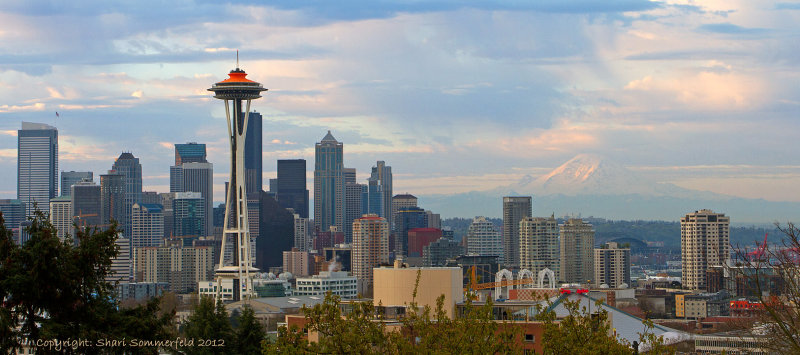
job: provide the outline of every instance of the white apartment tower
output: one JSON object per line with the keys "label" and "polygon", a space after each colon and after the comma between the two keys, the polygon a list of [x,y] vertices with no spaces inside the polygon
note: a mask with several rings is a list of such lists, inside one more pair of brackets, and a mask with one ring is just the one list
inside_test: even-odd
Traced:
{"label": "white apartment tower", "polygon": [[730,218],[720,213],[715,213],[711,210],[703,209],[687,215],[681,218],[681,248],[682,286],[694,290],[705,290],[707,285],[706,272],[709,267],[717,265],[722,265],[730,258],[729,239],[729,230]]}
{"label": "white apartment tower", "polygon": [[489,256],[498,256],[498,263],[503,264],[504,260],[502,238],[500,233],[491,221],[482,216],[479,216],[474,218],[469,228],[466,236],[467,240],[467,253],[471,254]]}

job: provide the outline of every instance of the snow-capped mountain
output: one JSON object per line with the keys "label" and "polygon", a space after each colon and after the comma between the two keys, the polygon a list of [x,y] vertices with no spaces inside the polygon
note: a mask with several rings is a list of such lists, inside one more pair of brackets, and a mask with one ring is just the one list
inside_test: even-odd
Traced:
{"label": "snow-capped mountain", "polygon": [[515,184],[486,191],[476,191],[452,195],[438,195],[420,196],[420,205],[443,215],[467,217],[479,215],[500,216],[502,209],[502,196],[517,195],[531,195],[534,200],[534,214],[544,216],[553,213],[560,215],[577,213],[615,219],[653,219],[672,220],[698,209],[707,208],[736,217],[736,222],[767,222],[777,220],[794,220],[794,211],[800,210],[800,204],[788,202],[775,202],[758,199],[749,199],[703,191],[682,188],[670,183],[655,181],[602,156],[591,154],[580,154],[541,177],[524,176]]}

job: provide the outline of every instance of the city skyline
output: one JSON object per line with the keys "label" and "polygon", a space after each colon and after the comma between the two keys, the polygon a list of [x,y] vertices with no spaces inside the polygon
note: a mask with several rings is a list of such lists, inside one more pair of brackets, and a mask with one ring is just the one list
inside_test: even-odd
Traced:
{"label": "city skyline", "polygon": [[[313,163],[313,145],[329,128],[345,146],[346,166],[359,170],[359,183],[364,183],[375,160],[384,160],[394,168],[394,192],[424,196],[437,192],[450,193],[486,190],[515,183],[527,175],[539,177],[577,154],[589,152],[607,156],[644,175],[684,187],[768,200],[799,201],[800,164],[795,157],[798,107],[796,37],[800,6],[795,3],[705,3],[701,6],[671,2],[627,1],[592,4],[583,2],[524,5],[499,2],[464,5],[445,3],[434,5],[364,4],[358,12],[277,3],[271,7],[229,4],[163,9],[174,21],[149,20],[149,11],[77,4],[70,8],[53,8],[35,2],[0,4],[0,15],[8,25],[0,30],[5,56],[0,59],[0,156],[0,197],[15,197],[16,133],[22,120],[55,125],[59,128],[59,170],[105,172],[120,152],[131,152],[141,160],[145,190],[168,191],[170,158],[175,143],[207,142],[210,162],[219,165],[214,178],[215,201],[221,201],[228,154],[221,122],[225,117],[203,88],[233,66],[235,47],[241,50],[243,68],[270,89],[271,96],[256,108],[264,117],[264,178],[274,178],[277,159],[304,159]],[[21,39],[30,45],[26,53],[19,50]],[[254,34],[269,34],[268,40],[255,40]],[[243,14],[248,25],[237,27]]]}

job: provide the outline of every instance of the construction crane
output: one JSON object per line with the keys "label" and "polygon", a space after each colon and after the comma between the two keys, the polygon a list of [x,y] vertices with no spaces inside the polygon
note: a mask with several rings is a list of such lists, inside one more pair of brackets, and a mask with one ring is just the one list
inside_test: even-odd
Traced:
{"label": "construction crane", "polygon": [[746,254],[747,255],[747,259],[751,261],[763,261],[764,256],[766,252],[767,246],[767,239],[768,233],[765,233],[765,237],[763,242],[761,246],[760,246],[755,250]]}
{"label": "construction crane", "polygon": [[[467,286],[468,287],[464,287],[464,292],[472,291],[476,291],[486,289],[491,289],[497,287],[503,287],[521,285],[530,284],[534,284],[534,280],[531,278],[527,278],[515,280],[505,280],[498,282],[494,282],[478,283],[476,275],[477,266],[473,265],[468,269],[469,275],[469,282]],[[486,272],[486,270],[481,268],[481,271]]]}

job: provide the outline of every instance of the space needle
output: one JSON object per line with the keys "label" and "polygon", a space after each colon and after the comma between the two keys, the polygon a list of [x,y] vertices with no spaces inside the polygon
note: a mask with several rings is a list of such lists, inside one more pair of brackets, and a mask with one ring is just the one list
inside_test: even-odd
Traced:
{"label": "space needle", "polygon": [[[233,301],[251,298],[255,295],[253,287],[252,276],[260,270],[252,266],[250,247],[250,239],[245,182],[244,151],[251,100],[260,98],[263,91],[268,91],[260,83],[247,79],[245,71],[239,68],[237,50],[237,64],[235,69],[230,71],[228,79],[216,83],[207,91],[213,91],[217,99],[224,100],[226,113],[228,134],[231,150],[231,162],[230,181],[226,195],[226,204],[219,264],[216,270],[216,300],[222,299],[223,280],[232,280]],[[226,242],[230,236],[234,236],[233,265],[225,265],[226,246]],[[243,102],[247,105],[243,111]]]}

